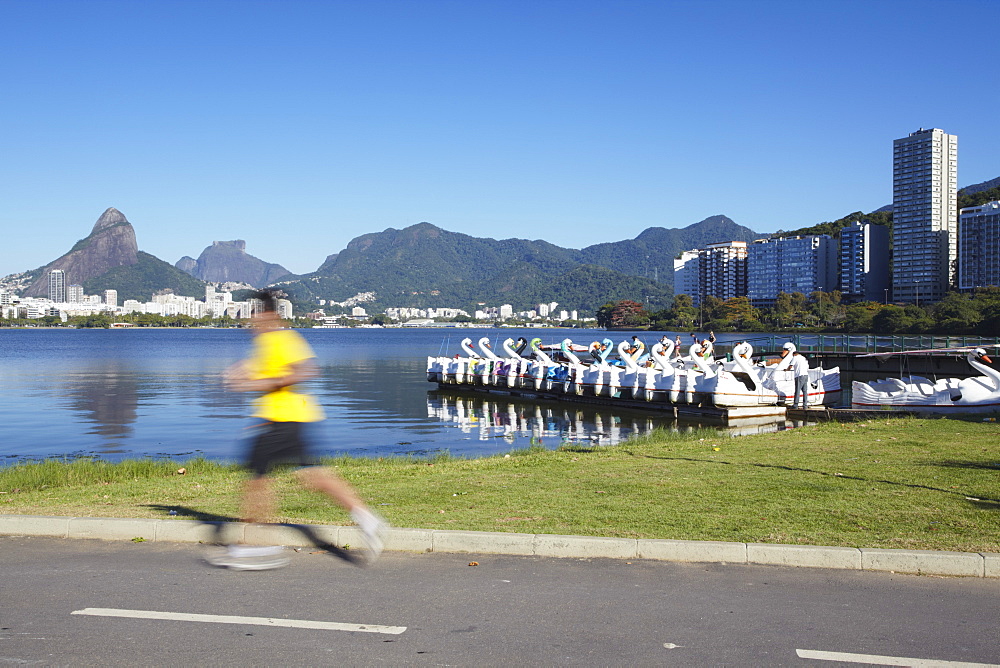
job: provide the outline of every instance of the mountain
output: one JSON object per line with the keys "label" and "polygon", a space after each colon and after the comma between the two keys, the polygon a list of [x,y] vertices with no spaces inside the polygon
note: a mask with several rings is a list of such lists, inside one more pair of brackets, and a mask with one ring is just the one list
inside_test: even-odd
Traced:
{"label": "mountain", "polygon": [[48,295],[48,275],[51,270],[60,269],[65,272],[65,285],[82,284],[115,268],[134,265],[138,262],[138,249],[133,227],[121,212],[112,207],[107,209],[100,217],[87,237],[79,241],[65,254],[56,260],[32,273],[38,275],[23,295],[27,297],[42,297]]}
{"label": "mountain", "polygon": [[583,249],[575,256],[580,263],[600,265],[629,275],[646,277],[673,286],[673,259],[685,250],[701,248],[709,244],[727,241],[751,241],[766,236],[739,225],[724,215],[715,215],[682,229],[671,229],[656,227],[646,229],[634,239],[594,245]]}
{"label": "mountain", "polygon": [[1000,177],[994,179],[962,188],[958,192],[958,205],[960,209],[966,207],[978,206],[988,202],[1000,200]]}
{"label": "mountain", "polygon": [[117,289],[119,303],[132,299],[143,302],[151,300],[152,295],[168,289],[179,295],[204,298],[206,284],[148,253],[138,251],[136,264],[117,267],[99,276],[89,279],[82,284],[86,294],[100,294],[107,289]]}
{"label": "mountain", "polygon": [[[889,204],[881,207],[867,214],[857,211],[834,221],[821,223],[791,231],[785,231],[779,230],[774,236],[784,237],[817,234],[837,234],[842,228],[860,220],[891,227],[893,206]],[[1000,200],[1000,177],[991,180],[961,188],[957,194],[957,205],[959,209],[972,206],[976,206],[991,201]]]}
{"label": "mountain", "polygon": [[994,189],[1000,188],[1000,176],[991,180],[967,186],[959,190],[959,194],[969,195],[973,195],[977,193]]}
{"label": "mountain", "polygon": [[134,228],[121,212],[112,207],[103,213],[87,237],[79,241],[63,256],[43,267],[26,273],[34,278],[22,295],[26,297],[43,297],[48,295],[48,275],[51,270],[60,269],[66,272],[65,284],[82,284],[85,294],[99,294],[108,289],[117,289],[119,300],[134,299],[147,302],[155,293],[169,288],[177,294],[196,297],[203,296],[205,283],[138,249]]}
{"label": "mountain", "polygon": [[478,238],[445,230],[425,222],[399,230],[392,228],[354,238],[342,252],[330,256],[315,273],[277,283],[297,303],[319,300],[343,301],[360,293],[376,293],[373,309],[391,306],[419,307],[449,305],[470,309],[481,303],[496,305],[508,302],[520,310],[541,302],[555,301],[568,310],[592,311],[610,300],[626,298],[664,303],[669,299],[673,275],[673,259],[680,251],[719,241],[750,240],[761,236],[723,216],[715,216],[680,230],[649,228],[635,239],[595,245],[581,250],[565,248],[540,240]]}
{"label": "mountain", "polygon": [[185,256],[175,264],[176,268],[204,281],[223,283],[228,282],[245,283],[255,287],[262,287],[290,275],[289,271],[280,265],[266,262],[246,253],[244,240],[235,241],[214,241],[212,245],[205,248],[197,260]]}

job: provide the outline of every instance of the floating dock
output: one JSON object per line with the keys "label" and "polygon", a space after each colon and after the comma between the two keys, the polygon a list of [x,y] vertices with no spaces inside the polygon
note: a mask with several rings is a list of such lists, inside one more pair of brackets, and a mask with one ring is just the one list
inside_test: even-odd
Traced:
{"label": "floating dock", "polygon": [[675,404],[659,401],[648,402],[639,400],[616,398],[610,402],[607,397],[569,394],[530,389],[450,383],[438,383],[439,390],[453,392],[457,391],[498,396],[517,397],[527,399],[551,401],[559,403],[566,402],[655,413],[659,417],[700,421],[701,422],[724,425],[742,425],[757,421],[768,422],[784,420],[786,416],[786,406],[767,405],[748,407],[721,407],[686,404]]}

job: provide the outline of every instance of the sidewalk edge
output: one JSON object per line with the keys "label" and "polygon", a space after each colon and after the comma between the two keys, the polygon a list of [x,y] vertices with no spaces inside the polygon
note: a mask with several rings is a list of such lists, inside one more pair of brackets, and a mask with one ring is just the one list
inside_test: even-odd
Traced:
{"label": "sidewalk edge", "polygon": [[[384,535],[385,549],[390,551],[520,555],[571,558],[613,558],[695,563],[733,563],[991,578],[1000,578],[1000,554],[858,548],[660,539],[635,539],[564,535],[391,528]],[[31,536],[172,542],[212,542],[219,524],[190,520],[0,515],[0,536]],[[291,546],[309,546],[315,544],[308,535],[334,542],[354,538],[354,528],[334,525],[247,525],[239,523],[226,523],[220,526],[228,539],[245,539],[255,542],[275,542]]]}

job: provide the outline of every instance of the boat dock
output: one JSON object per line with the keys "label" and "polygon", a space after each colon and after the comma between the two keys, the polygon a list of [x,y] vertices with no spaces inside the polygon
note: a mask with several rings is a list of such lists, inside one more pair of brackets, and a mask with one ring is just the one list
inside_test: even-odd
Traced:
{"label": "boat dock", "polygon": [[749,421],[771,422],[786,419],[786,408],[782,406],[720,407],[645,401],[617,398],[610,402],[607,397],[581,395],[506,387],[466,384],[438,383],[439,389],[450,392],[466,392],[473,394],[516,397],[525,399],[549,401],[560,403],[568,402],[606,407],[612,406],[616,408],[653,413],[662,418],[682,419],[722,425],[745,424]]}

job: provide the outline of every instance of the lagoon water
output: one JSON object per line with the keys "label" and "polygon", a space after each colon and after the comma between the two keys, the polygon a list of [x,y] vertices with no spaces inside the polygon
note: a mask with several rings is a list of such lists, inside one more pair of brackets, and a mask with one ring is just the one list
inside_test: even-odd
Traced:
{"label": "lagoon water", "polygon": [[[224,368],[246,355],[250,341],[250,331],[231,329],[132,329],[126,330],[0,329],[0,379],[5,397],[0,404],[0,466],[31,458],[90,456],[113,460],[129,457],[184,457],[200,455],[214,459],[239,460],[252,419],[247,417],[246,395],[224,391],[219,379]],[[426,356],[458,353],[461,339],[488,336],[497,351],[505,337],[537,336],[552,344],[568,336],[583,344],[608,335],[600,330],[446,329],[323,329],[301,330],[316,352],[322,370],[321,377],[307,384],[323,404],[327,419],[316,426],[314,438],[320,454],[366,456],[449,453],[470,456],[492,454],[535,445],[552,448],[564,443],[615,444],[633,434],[675,424],[645,412],[498,397],[482,397],[439,389],[425,380]],[[640,336],[650,345],[661,333],[641,332]],[[633,332],[614,332],[614,341],[630,337]]]}

